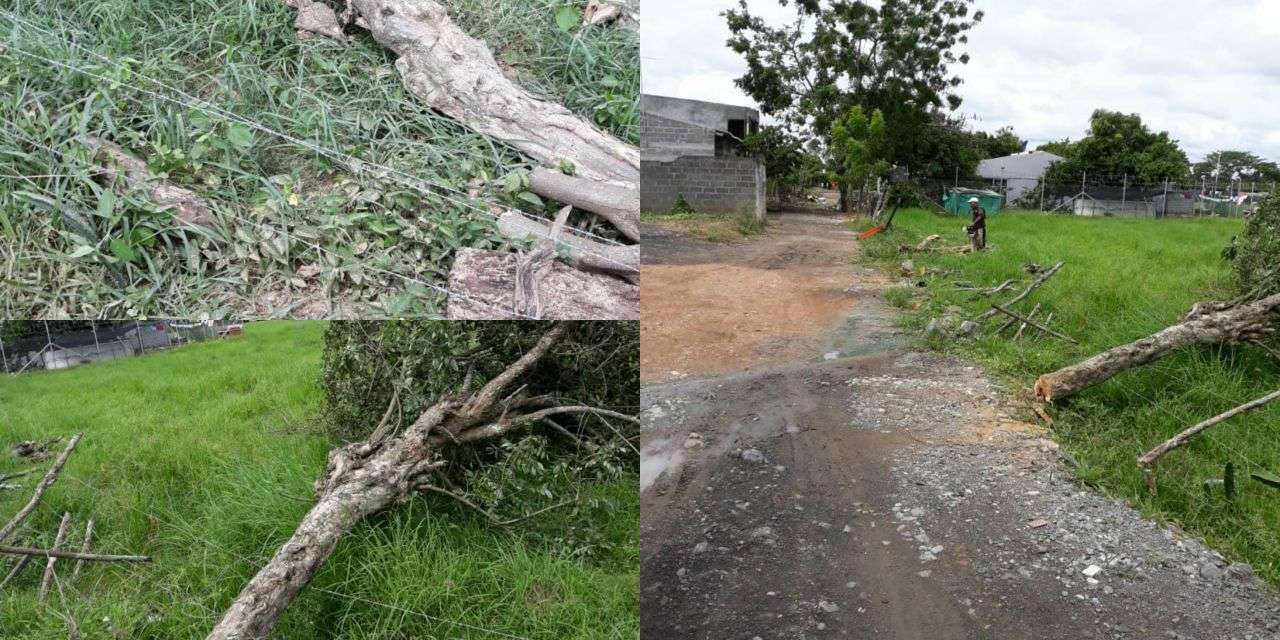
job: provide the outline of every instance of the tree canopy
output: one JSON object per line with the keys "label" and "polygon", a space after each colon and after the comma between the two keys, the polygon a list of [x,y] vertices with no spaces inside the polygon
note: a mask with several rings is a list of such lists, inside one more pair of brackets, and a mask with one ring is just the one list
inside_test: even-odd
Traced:
{"label": "tree canopy", "polygon": [[826,166],[813,140],[807,143],[797,136],[778,126],[766,125],[744,139],[742,148],[746,153],[760,157],[764,160],[769,181],[778,187],[782,196],[810,186],[825,173]]}
{"label": "tree canopy", "polygon": [[1232,150],[1219,150],[1211,153],[1201,162],[1195,163],[1191,171],[1192,178],[1197,181],[1204,179],[1211,183],[1216,181],[1229,182],[1236,180],[1247,182],[1270,183],[1280,181],[1280,167],[1274,162],[1266,160],[1248,151]]}
{"label": "tree canopy", "polygon": [[[807,134],[829,145],[834,123],[856,105],[869,114],[879,109],[890,132],[891,161],[918,171],[933,161],[937,151],[933,144],[938,112],[957,108],[962,100],[954,91],[962,82],[952,67],[968,63],[968,56],[955,50],[967,41],[966,32],[982,19],[982,11],[970,12],[973,0],[889,0],[876,4],[852,0],[799,0],[794,2],[795,20],[786,25],[773,27],[749,10],[745,0],[740,0],[738,8],[724,12],[731,34],[727,45],[746,59],[748,69],[735,83],[758,102],[763,113],[775,116],[796,133]],[[778,0],[784,6],[794,4],[789,0]]]}
{"label": "tree canopy", "polygon": [[1084,138],[1074,142],[1064,141],[1043,145],[1039,148],[1064,156],[1063,160],[1052,165],[1044,179],[1051,183],[1078,180],[1086,173],[1100,180],[1121,181],[1126,175],[1130,182],[1156,183],[1168,179],[1181,182],[1190,176],[1190,164],[1186,155],[1167,132],[1152,132],[1142,121],[1139,114],[1126,114],[1100,109],[1092,113],[1089,130]]}

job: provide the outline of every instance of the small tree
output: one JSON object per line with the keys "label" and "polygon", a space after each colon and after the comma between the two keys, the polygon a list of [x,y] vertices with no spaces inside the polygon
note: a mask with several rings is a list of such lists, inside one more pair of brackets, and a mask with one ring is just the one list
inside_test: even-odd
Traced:
{"label": "small tree", "polygon": [[[868,116],[860,106],[854,106],[833,125],[831,134],[833,154],[837,163],[843,170],[840,174],[841,190],[847,205],[873,217],[878,217],[879,209],[883,207],[883,193],[888,193],[881,184],[888,175],[891,165],[888,159],[891,153],[884,115],[877,109]],[[859,195],[851,204],[848,197],[855,189]]]}
{"label": "small tree", "polygon": [[1280,292],[1280,196],[1273,195],[1262,202],[1257,210],[1248,216],[1243,234],[1234,239],[1227,251],[1227,257],[1233,259],[1240,282],[1245,293],[1251,297],[1264,297]]}
{"label": "small tree", "polygon": [[743,150],[751,155],[761,157],[765,163],[767,176],[775,197],[784,200],[801,192],[815,183],[824,172],[823,161],[816,151],[807,147],[800,138],[777,126],[764,126],[757,132],[746,137],[743,143]]}

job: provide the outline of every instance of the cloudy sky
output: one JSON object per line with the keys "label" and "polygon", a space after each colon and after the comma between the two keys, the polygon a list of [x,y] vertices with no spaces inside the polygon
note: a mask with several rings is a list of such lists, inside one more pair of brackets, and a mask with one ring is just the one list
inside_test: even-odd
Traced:
{"label": "cloudy sky", "polygon": [[[1280,0],[1231,0],[1210,2],[1182,0],[977,0],[975,7],[986,11],[986,19],[970,33],[970,64],[961,68],[963,111],[979,129],[992,131],[1008,124],[1033,145],[1065,137],[1080,138],[1095,107],[1140,113],[1150,128],[1169,131],[1194,160],[1217,148],[1246,149],[1280,162]],[[729,34],[719,13],[737,0],[643,0],[642,56],[644,92],[753,106],[753,101],[732,84],[744,68],[740,58],[723,45]],[[752,11],[778,25],[795,14],[774,0],[749,0]]]}

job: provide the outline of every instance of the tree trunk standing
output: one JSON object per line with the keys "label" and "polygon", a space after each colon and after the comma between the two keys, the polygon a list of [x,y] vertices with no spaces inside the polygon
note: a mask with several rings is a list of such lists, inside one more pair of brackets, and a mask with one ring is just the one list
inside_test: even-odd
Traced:
{"label": "tree trunk standing", "polygon": [[1125,370],[1150,363],[1181,347],[1199,344],[1234,343],[1257,339],[1273,334],[1280,319],[1280,293],[1251,303],[1232,305],[1225,303],[1201,303],[1196,305],[1183,321],[1145,338],[1108,350],[1082,362],[1042,376],[1036,381],[1034,390],[1037,400],[1046,401],[1068,397],[1084,389],[1101,383]]}
{"label": "tree trunk standing", "polygon": [[361,26],[366,27],[377,41],[398,55],[396,65],[408,90],[420,100],[478,132],[503,141],[548,166],[559,167],[564,161],[573,164],[574,175],[634,187],[639,181],[639,149],[606,134],[556,102],[541,99],[515,85],[502,74],[486,44],[466,35],[449,17],[443,6],[432,0],[352,0],[362,17]]}

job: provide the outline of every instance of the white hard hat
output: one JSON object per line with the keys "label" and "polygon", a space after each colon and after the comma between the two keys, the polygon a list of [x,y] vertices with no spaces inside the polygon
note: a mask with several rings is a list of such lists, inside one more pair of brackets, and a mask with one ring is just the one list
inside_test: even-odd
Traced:
{"label": "white hard hat", "polygon": [[980,202],[979,198],[975,197],[971,197],[968,201],[970,203],[978,203]]}

